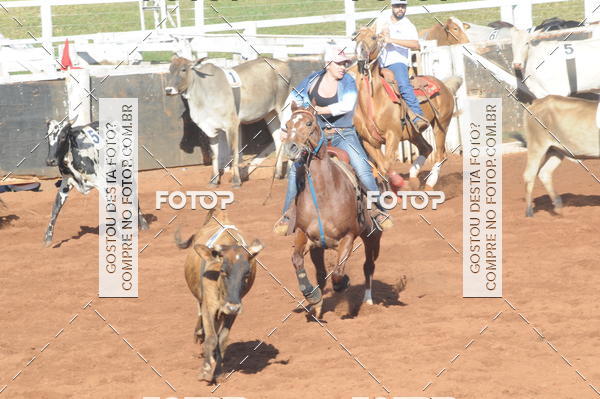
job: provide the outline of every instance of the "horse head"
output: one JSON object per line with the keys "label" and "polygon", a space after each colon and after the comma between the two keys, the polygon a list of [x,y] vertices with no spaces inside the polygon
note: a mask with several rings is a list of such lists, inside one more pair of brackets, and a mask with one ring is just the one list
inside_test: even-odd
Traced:
{"label": "horse head", "polygon": [[366,75],[373,64],[379,55],[385,44],[385,39],[383,35],[375,33],[374,29],[367,27],[361,27],[358,31],[353,34],[353,39],[356,43],[356,51],[358,67],[360,73]]}
{"label": "horse head", "polygon": [[292,115],[286,125],[287,135],[282,141],[287,158],[293,161],[297,161],[305,158],[312,152],[315,156],[323,146],[323,135],[317,121],[317,115],[314,107],[302,108],[293,101],[291,105]]}

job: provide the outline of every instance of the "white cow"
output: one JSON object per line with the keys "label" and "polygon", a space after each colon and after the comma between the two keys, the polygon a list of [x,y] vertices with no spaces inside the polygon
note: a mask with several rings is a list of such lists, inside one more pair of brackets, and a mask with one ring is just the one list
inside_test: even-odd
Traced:
{"label": "white cow", "polygon": [[514,69],[522,71],[525,84],[538,99],[551,94],[566,96],[576,93],[600,90],[600,73],[594,68],[600,64],[600,38],[594,38],[585,40],[565,41],[532,41],[531,35],[527,32],[513,28],[512,33],[513,63]]}

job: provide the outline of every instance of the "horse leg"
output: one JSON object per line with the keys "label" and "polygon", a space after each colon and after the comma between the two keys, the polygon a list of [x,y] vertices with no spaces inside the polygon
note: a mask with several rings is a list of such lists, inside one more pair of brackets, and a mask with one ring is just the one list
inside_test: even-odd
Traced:
{"label": "horse leg", "polygon": [[[325,249],[320,247],[314,247],[310,249],[310,253],[311,259],[316,268],[317,280],[318,285],[321,292],[324,292],[327,277],[324,257]],[[315,315],[319,320],[322,316],[322,302],[315,306]]]}
{"label": "horse leg", "polygon": [[313,305],[319,304],[322,300],[321,291],[319,287],[313,287],[304,268],[304,249],[308,240],[306,234],[299,229],[296,234],[294,249],[292,256],[292,262],[295,269],[299,285],[299,289],[310,304]]}
{"label": "horse leg", "polygon": [[338,256],[337,263],[332,274],[332,279],[333,287],[335,292],[339,292],[343,291],[348,288],[350,279],[345,273],[345,268],[346,262],[350,256],[352,251],[352,245],[354,241],[354,236],[350,235],[346,235],[345,237],[340,240],[338,248]]}
{"label": "horse leg", "polygon": [[45,234],[44,239],[44,243],[47,248],[51,244],[55,225],[57,217],[62,207],[66,201],[70,190],[72,186],[68,182],[68,178],[63,178],[60,186],[56,195],[52,210],[50,221]]}
{"label": "horse leg", "polygon": [[526,187],[526,194],[525,198],[527,207],[526,212],[526,217],[533,217],[534,212],[533,209],[532,195],[535,179],[538,173],[543,159],[545,162],[545,159],[548,148],[547,146],[541,147],[543,148],[531,149],[531,143],[528,152],[527,166],[523,175]]}
{"label": "horse leg", "polygon": [[400,137],[392,131],[388,131],[386,135],[385,157],[384,166],[385,171],[389,173],[391,166],[395,160],[398,151],[398,147],[400,142]]}
{"label": "horse leg", "polygon": [[562,207],[562,201],[560,196],[556,194],[553,186],[552,175],[557,166],[563,161],[564,155],[558,152],[551,150],[548,154],[547,159],[539,171],[538,176],[540,180],[548,192],[551,199],[553,203],[555,212],[559,212]]}
{"label": "horse leg", "polygon": [[325,251],[324,248],[318,247],[314,247],[310,249],[310,256],[312,261],[316,268],[317,282],[322,292],[326,285],[326,279],[327,275],[326,271],[324,255]]}
{"label": "horse leg", "polygon": [[241,129],[239,124],[238,124],[231,128],[230,134],[231,146],[233,153],[233,157],[232,174],[233,172],[232,181],[233,187],[237,188],[241,186],[241,182],[239,166],[240,150],[240,133]]}
{"label": "horse leg", "polygon": [[446,150],[445,146],[446,138],[446,134],[444,129],[442,129],[442,123],[446,130],[450,120],[443,122],[436,119],[432,123],[432,129],[436,148],[434,161],[435,161],[427,178],[426,177],[425,188],[428,192],[433,190],[438,181],[441,168],[446,159]]}
{"label": "horse leg", "polygon": [[369,233],[364,232],[361,236],[365,249],[365,261],[363,268],[365,279],[365,292],[363,302],[371,305],[373,304],[372,295],[372,284],[375,267],[375,262],[379,255],[380,245],[380,241],[382,234],[382,232],[376,229]]}
{"label": "horse leg", "polygon": [[418,149],[419,155],[412,165],[409,172],[409,182],[412,190],[417,190],[420,186],[420,182],[418,178],[418,174],[424,163],[431,153],[432,149],[431,145],[427,142],[421,134],[414,134],[411,141]]}
{"label": "horse leg", "polygon": [[385,159],[383,154],[380,148],[377,148],[371,145],[368,141],[364,140],[362,143],[364,148],[367,153],[373,160],[375,162],[376,170],[381,173],[385,175],[387,173],[387,169],[384,169],[385,163]]}

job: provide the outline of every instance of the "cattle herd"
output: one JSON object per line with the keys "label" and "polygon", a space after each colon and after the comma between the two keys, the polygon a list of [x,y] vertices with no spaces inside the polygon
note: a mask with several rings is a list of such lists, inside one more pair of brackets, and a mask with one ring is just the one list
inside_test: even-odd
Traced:
{"label": "cattle herd", "polygon": [[[589,39],[560,42],[535,40],[534,34],[579,26],[578,22],[550,19],[528,32],[519,30],[499,20],[486,26],[465,23],[450,17],[443,26],[437,25],[420,33],[421,39],[437,41],[439,46],[511,38],[515,71],[530,77],[523,86],[534,99],[525,115],[524,128],[528,151],[527,165],[524,174],[526,189],[526,216],[533,216],[532,190],[537,176],[550,195],[556,210],[560,210],[562,203],[553,186],[552,173],[564,158],[579,160],[600,157],[600,112],[597,101],[571,97],[576,93],[600,90],[600,76],[594,67],[600,60],[600,40],[593,35]],[[239,170],[240,125],[277,116],[281,124],[289,118],[285,102],[292,88],[290,67],[285,61],[260,58],[240,65],[230,70],[222,69],[202,59],[195,61],[173,56],[166,95],[182,95],[189,105],[191,118],[208,137],[212,153],[212,175],[209,184],[218,186],[223,170],[223,156],[219,152],[219,144],[224,141],[229,144],[233,156],[232,173],[234,186],[242,185]],[[200,375],[202,379],[213,382],[220,376],[229,332],[242,307],[241,302],[252,286],[256,271],[256,256],[264,246],[257,239],[248,244],[242,232],[228,222],[226,214],[211,211],[199,231],[183,242],[177,234],[177,246],[189,250],[185,263],[185,279],[198,304],[198,318],[194,333],[196,340],[203,344],[204,362]],[[58,167],[61,176],[49,223],[43,239],[46,246],[51,244],[57,217],[73,186],[83,194],[102,187],[98,150],[93,141],[94,135],[98,135],[98,122],[74,127],[73,121],[50,120],[46,126],[49,149],[47,165]],[[545,68],[538,67],[556,46],[564,55],[559,61],[548,61]],[[279,131],[270,127],[278,155],[281,145]],[[283,178],[282,158],[278,157],[276,164],[276,176]],[[139,208],[139,228],[147,229],[148,225]],[[236,85],[237,79],[244,83]],[[4,206],[0,198],[0,209]]]}

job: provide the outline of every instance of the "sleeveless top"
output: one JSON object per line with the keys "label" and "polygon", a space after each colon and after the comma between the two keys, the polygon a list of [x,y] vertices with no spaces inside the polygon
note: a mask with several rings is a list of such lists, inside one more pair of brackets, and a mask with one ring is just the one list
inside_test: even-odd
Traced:
{"label": "sleeveless top", "polygon": [[[311,101],[314,99],[317,106],[324,107],[338,102],[338,97],[337,90],[335,95],[331,97],[327,98],[321,96],[318,92],[320,85],[325,74],[322,74],[319,78],[315,84],[313,88],[308,94]],[[318,122],[321,128],[327,128],[327,121],[330,125],[335,126],[335,122],[344,116],[344,114],[335,116],[333,116],[330,114],[320,114],[322,118],[318,117]],[[326,121],[322,120],[325,119]]]}

